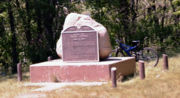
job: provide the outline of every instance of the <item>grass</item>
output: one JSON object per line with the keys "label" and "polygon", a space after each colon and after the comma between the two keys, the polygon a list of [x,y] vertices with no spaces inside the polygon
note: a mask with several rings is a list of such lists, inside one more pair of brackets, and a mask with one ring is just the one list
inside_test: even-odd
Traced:
{"label": "grass", "polygon": [[0,98],[14,98],[14,97],[24,93],[28,93],[33,89],[38,87],[25,87],[21,84],[28,82],[29,81],[28,76],[29,78],[29,73],[25,73],[23,76],[23,79],[25,79],[21,82],[17,82],[17,78],[16,80],[17,75],[6,76],[4,77],[0,77]]}
{"label": "grass", "polygon": [[[118,82],[118,87],[116,88],[112,88],[111,86],[111,82],[108,83],[101,86],[91,86],[87,87],[79,86],[71,86],[62,88],[49,92],[38,92],[41,93],[45,93],[47,97],[48,98],[98,98],[148,98],[179,98],[180,96],[180,53],[179,55],[172,57],[169,58],[169,69],[168,71],[164,71],[162,67],[162,59],[160,59],[158,66],[154,68],[152,67],[146,67],[146,78],[143,80],[140,79],[138,75],[132,78],[130,78],[126,81],[122,82]],[[29,81],[28,79],[27,79],[21,83],[17,82],[15,76],[13,77],[5,77],[4,79],[0,78],[0,94],[1,98],[12,98],[20,94],[25,94],[29,92],[36,87],[26,87],[22,86],[22,84]],[[29,75],[27,74],[26,78]],[[6,79],[9,78],[11,79]]]}
{"label": "grass", "polygon": [[146,79],[144,80],[140,80],[139,76],[134,77],[124,82],[118,82],[118,87],[116,88],[112,88],[110,82],[107,84],[100,87],[99,86],[93,87],[86,87],[76,86],[66,87],[63,89],[56,90],[51,92],[47,93],[50,98],[62,97],[75,98],[75,97],[82,98],[86,97],[87,98],[94,98],[98,97],[103,98],[176,98],[180,97],[180,55],[177,56],[169,58],[169,71],[163,71],[162,68],[162,59],[160,59],[160,61],[157,67],[153,68],[154,67],[146,67]]}

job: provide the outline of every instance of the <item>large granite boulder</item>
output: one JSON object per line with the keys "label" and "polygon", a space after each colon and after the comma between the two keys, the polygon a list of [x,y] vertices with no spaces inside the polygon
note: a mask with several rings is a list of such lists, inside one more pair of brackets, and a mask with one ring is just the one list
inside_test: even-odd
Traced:
{"label": "large granite boulder", "polygon": [[[101,59],[104,59],[108,57],[112,50],[112,49],[109,36],[106,28],[101,24],[92,19],[90,16],[89,16],[75,13],[71,13],[66,17],[62,32],[61,33],[68,28],[72,26],[77,26],[75,27],[80,28],[82,26],[88,26],[92,27],[96,32],[97,30],[99,41],[99,55]],[[56,47],[56,51],[59,57],[62,57],[62,39],[60,35],[60,38],[57,43]]]}

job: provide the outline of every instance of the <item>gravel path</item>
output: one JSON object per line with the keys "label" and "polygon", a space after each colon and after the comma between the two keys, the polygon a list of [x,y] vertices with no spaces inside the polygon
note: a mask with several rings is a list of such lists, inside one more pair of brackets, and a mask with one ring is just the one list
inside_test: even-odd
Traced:
{"label": "gravel path", "polygon": [[38,93],[28,93],[26,94],[22,94],[18,96],[14,97],[15,98],[46,98],[47,97],[46,94]]}
{"label": "gravel path", "polygon": [[67,82],[63,83],[27,83],[23,85],[26,86],[41,86],[41,88],[35,89],[31,91],[51,91],[62,87],[69,86],[77,86],[75,85],[82,86],[99,86],[103,84],[106,84],[108,82]]}

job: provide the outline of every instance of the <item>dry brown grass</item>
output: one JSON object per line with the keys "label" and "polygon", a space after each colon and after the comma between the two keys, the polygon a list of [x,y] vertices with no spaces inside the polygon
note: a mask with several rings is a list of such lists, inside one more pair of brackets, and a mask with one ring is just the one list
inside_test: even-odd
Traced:
{"label": "dry brown grass", "polygon": [[[118,82],[118,87],[116,88],[112,88],[111,85],[111,81],[107,84],[100,86],[91,86],[87,87],[79,86],[71,86],[62,88],[49,92],[37,92],[40,93],[45,93],[47,96],[47,98],[180,98],[180,54],[177,56],[169,58],[169,71],[163,71],[162,68],[162,59],[160,59],[158,66],[154,68],[150,67],[146,67],[146,79],[141,81],[138,75],[124,82]],[[3,98],[12,98],[20,94],[32,93],[31,89],[37,88],[35,87],[25,87],[21,84],[30,80],[27,79],[21,83],[17,82],[15,76],[8,79],[7,80],[7,77],[3,78],[4,79],[0,78],[0,97]]]}
{"label": "dry brown grass", "polygon": [[0,98],[13,98],[21,94],[30,93],[28,92],[32,91],[30,90],[38,87],[24,87],[22,84],[28,81],[29,81],[27,77],[29,76],[29,73],[25,73],[27,74],[24,74],[23,78],[24,78],[23,82],[17,82],[16,75],[3,77],[0,78]]}
{"label": "dry brown grass", "polygon": [[48,97],[51,98],[59,98],[57,97],[66,98],[113,98],[180,98],[180,55],[178,55],[178,56],[170,58],[169,59],[169,71],[163,71],[162,68],[162,59],[160,59],[160,61],[157,67],[153,68],[154,67],[146,67],[146,79],[144,80],[140,80],[139,76],[134,77],[124,82],[118,82],[118,87],[116,88],[112,88],[111,86],[111,82],[102,86],[86,87],[77,86],[65,87],[62,89],[57,90],[50,92],[47,93]]}

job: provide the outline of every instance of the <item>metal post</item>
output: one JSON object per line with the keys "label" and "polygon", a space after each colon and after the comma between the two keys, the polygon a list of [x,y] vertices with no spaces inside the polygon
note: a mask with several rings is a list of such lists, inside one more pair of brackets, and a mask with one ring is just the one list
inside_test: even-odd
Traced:
{"label": "metal post", "polygon": [[17,72],[18,76],[17,79],[19,80],[17,81],[22,81],[22,74],[21,65],[23,64],[19,63],[17,65],[17,70],[18,74]]}
{"label": "metal post", "polygon": [[116,70],[118,70],[114,67],[112,67],[111,70],[111,75],[112,83],[112,87],[115,88],[117,87],[116,74]]}
{"label": "metal post", "polygon": [[50,56],[48,56],[48,61],[52,60],[52,57]]}
{"label": "metal post", "polygon": [[144,61],[139,61],[139,70],[140,78],[143,79],[145,78],[145,70]]}
{"label": "metal post", "polygon": [[168,70],[168,56],[165,54],[163,54],[163,68],[164,70]]}

